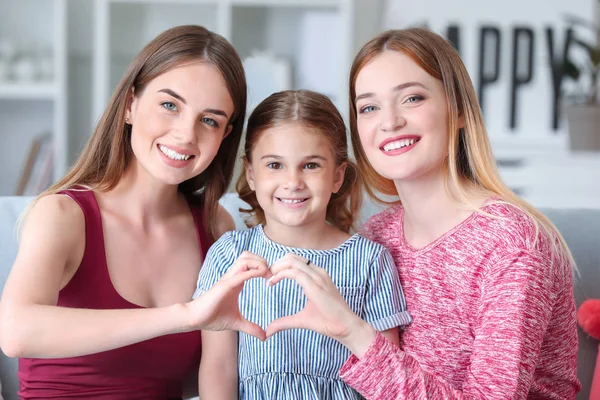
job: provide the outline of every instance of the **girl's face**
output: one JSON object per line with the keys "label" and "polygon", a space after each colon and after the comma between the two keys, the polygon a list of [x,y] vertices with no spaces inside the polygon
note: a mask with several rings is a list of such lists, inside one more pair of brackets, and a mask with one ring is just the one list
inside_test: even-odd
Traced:
{"label": "girl's face", "polygon": [[190,63],[175,68],[157,77],[149,83],[141,94],[134,94],[131,105],[126,115],[132,125],[131,143],[137,166],[165,184],[176,185],[202,173],[212,161],[216,155],[222,140],[232,130],[228,122],[234,110],[234,106],[221,73],[213,65],[205,63]]}
{"label": "girl's face", "polygon": [[441,81],[431,76],[409,57],[398,51],[385,51],[369,62],[357,75],[355,88],[356,95],[355,104],[357,112],[357,128],[364,151],[370,163],[379,174],[398,183],[409,180],[424,179],[440,172],[447,155],[449,138],[447,125],[448,115],[446,95]]}
{"label": "girl's face", "polygon": [[262,131],[250,154],[251,162],[246,164],[246,177],[251,189],[255,191],[259,204],[264,211],[268,228],[273,229],[283,226],[288,227],[299,227],[325,225],[326,209],[332,194],[339,190],[343,182],[346,164],[337,165],[330,141],[319,131],[304,127],[296,123],[287,123]]}

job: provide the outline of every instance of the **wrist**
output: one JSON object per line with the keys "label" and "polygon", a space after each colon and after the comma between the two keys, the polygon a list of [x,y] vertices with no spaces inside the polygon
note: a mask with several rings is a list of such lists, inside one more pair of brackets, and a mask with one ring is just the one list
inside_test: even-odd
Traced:
{"label": "wrist", "polygon": [[175,333],[183,333],[195,330],[191,321],[190,311],[186,304],[177,303],[168,307],[169,314],[173,317],[173,322]]}
{"label": "wrist", "polygon": [[362,358],[375,339],[377,332],[373,327],[363,320],[357,317],[356,319],[349,329],[349,334],[339,341],[345,346],[358,358]]}

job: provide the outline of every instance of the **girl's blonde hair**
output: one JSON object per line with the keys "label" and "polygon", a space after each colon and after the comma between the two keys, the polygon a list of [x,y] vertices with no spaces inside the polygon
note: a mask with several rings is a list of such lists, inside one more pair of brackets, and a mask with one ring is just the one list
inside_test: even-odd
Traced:
{"label": "girl's blonde hair", "polygon": [[67,189],[77,186],[104,191],[111,190],[117,185],[130,163],[133,156],[131,145],[131,126],[125,123],[125,114],[129,105],[132,88],[135,95],[141,94],[150,81],[172,69],[190,62],[201,62],[213,65],[221,72],[234,105],[234,111],[228,123],[232,125],[231,131],[223,141],[216,156],[207,169],[199,175],[180,184],[179,191],[183,193],[192,201],[202,206],[207,223],[207,227],[212,237],[216,238],[216,221],[218,201],[226,190],[232,179],[237,150],[241,139],[246,107],[246,82],[243,67],[239,56],[229,42],[219,35],[199,26],[188,25],[172,28],[162,33],[153,40],[135,57],[117,86],[91,138],[78,159],[65,176],[39,196],[29,208],[40,198]]}
{"label": "girl's blonde hair", "polygon": [[[326,212],[326,220],[332,225],[347,233],[354,228],[355,218],[361,206],[362,192],[362,185],[357,172],[356,166],[348,157],[347,131],[342,117],[335,106],[328,97],[312,91],[304,90],[289,90],[273,94],[260,103],[254,110],[248,120],[245,140],[243,161],[247,164],[251,162],[252,151],[264,131],[270,128],[290,123],[297,123],[304,127],[317,131],[329,140],[331,149],[335,157],[336,166],[346,163],[345,176],[341,187],[338,192],[333,194],[328,204]],[[240,211],[250,214],[251,218],[247,220],[247,226],[252,226],[265,223],[265,215],[257,200],[255,193],[250,187],[243,171],[237,182],[236,189],[240,198],[250,205],[250,209],[240,209]]]}
{"label": "girl's blonde hair", "polygon": [[[552,222],[543,214],[512,192],[501,180],[493,155],[480,108],[471,79],[459,55],[449,42],[437,34],[422,28],[412,28],[401,30],[391,30],[381,33],[363,46],[354,59],[350,72],[349,83],[349,100],[350,130],[353,148],[359,171],[365,181],[367,191],[370,197],[377,201],[385,204],[398,203],[399,201],[386,201],[378,196],[378,192],[387,196],[397,196],[397,190],[393,181],[380,176],[369,163],[361,143],[357,127],[356,93],[355,88],[357,76],[363,67],[377,56],[386,51],[396,51],[407,55],[430,75],[442,82],[447,99],[449,140],[447,158],[444,165],[447,179],[457,190],[449,192],[460,201],[470,205],[469,190],[474,187],[483,194],[494,194],[503,201],[519,208],[534,222],[537,231],[547,235],[553,244],[554,255],[566,257],[575,269],[575,264],[565,241]],[[459,128],[459,123],[461,118],[465,128]]]}

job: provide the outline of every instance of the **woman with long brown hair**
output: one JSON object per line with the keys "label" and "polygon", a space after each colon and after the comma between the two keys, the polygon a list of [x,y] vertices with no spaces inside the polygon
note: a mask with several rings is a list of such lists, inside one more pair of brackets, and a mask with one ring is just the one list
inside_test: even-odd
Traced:
{"label": "woman with long brown hair", "polygon": [[22,223],[18,255],[4,290],[0,308],[0,344],[7,355],[19,358],[20,398],[151,399],[181,399],[183,378],[199,366],[201,346],[199,329],[211,330],[236,329],[264,338],[264,331],[241,317],[236,299],[246,279],[266,274],[265,265],[240,264],[201,297],[190,302],[198,273],[208,247],[224,232],[234,228],[232,218],[217,202],[231,181],[246,110],[246,81],[239,56],[225,39],[199,26],[181,26],[165,31],[149,43],[134,59],[117,87],[89,143],[68,174],[34,201]]}
{"label": "woman with long brown hair", "polygon": [[349,310],[325,272],[313,266],[276,265],[272,282],[291,277],[303,287],[311,307],[298,314],[274,322],[267,330],[267,335],[292,327],[312,329],[341,341],[354,354],[341,369],[341,377],[368,399],[573,399],[580,386],[576,376],[577,334],[572,278],[575,266],[567,245],[552,223],[541,213],[514,194],[500,180],[473,86],[459,55],[445,39],[423,28],[386,31],[365,44],[356,56],[350,72],[350,122],[353,147],[359,169],[373,198],[380,199],[380,194],[398,197],[390,208],[372,217],[361,230],[365,235],[390,249],[398,268],[413,323],[401,331],[400,346],[396,346]]}

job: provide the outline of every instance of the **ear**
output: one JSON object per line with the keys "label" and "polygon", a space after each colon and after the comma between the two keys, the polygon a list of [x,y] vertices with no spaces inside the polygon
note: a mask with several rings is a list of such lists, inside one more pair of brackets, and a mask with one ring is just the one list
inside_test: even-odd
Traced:
{"label": "ear", "polygon": [[464,116],[462,115],[460,115],[458,119],[458,127],[459,129],[463,129],[465,127],[465,123]]}
{"label": "ear", "polygon": [[232,124],[228,124],[226,128],[225,132],[223,136],[223,140],[224,139],[231,133],[233,126]]}
{"label": "ear", "polygon": [[340,189],[344,181],[345,177],[345,172],[347,167],[347,163],[345,162],[335,168],[334,173],[334,182],[333,189],[334,187],[333,193],[337,193]]}
{"label": "ear", "polygon": [[243,158],[245,173],[246,179],[251,190],[254,191],[255,189],[254,174],[251,163],[249,162],[248,161],[246,157]]}
{"label": "ear", "polygon": [[125,119],[129,120],[130,122],[133,121],[134,117],[134,111],[136,110],[137,106],[137,97],[135,96],[134,89],[132,86],[127,97],[127,106],[125,114]]}

